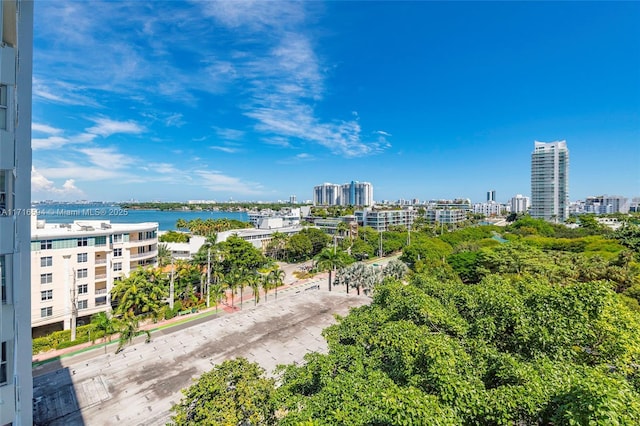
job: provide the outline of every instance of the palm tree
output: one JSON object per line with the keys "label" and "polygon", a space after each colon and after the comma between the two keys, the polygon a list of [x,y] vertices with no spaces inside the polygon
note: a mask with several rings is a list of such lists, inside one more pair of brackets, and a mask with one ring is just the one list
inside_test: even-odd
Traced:
{"label": "palm tree", "polygon": [[[129,312],[124,317],[122,321],[122,327],[120,331],[120,341],[115,353],[119,353],[123,349],[125,345],[131,343],[139,331],[139,319]],[[147,334],[146,342],[150,342],[150,332],[147,330],[142,330]]]}
{"label": "palm tree", "polygon": [[150,268],[146,270],[140,268],[132,272],[130,276],[122,280],[118,281],[111,291],[112,300],[118,304],[114,312],[121,315],[129,313],[133,315],[146,314],[150,314],[155,317],[159,314],[161,306],[166,296],[165,291],[165,287],[160,279],[159,271],[155,271]]}
{"label": "palm tree", "polygon": [[167,244],[158,244],[158,265],[159,267],[163,267],[167,265],[171,262],[172,255],[170,250],[168,248]]}
{"label": "palm tree", "polygon": [[276,291],[275,292],[275,297],[277,300],[277,291],[278,287],[282,285],[286,276],[286,275],[285,271],[278,268],[272,270],[269,274],[270,278],[270,284],[274,284],[273,285]]}
{"label": "palm tree", "polygon": [[253,273],[248,273],[245,277],[245,281],[248,285],[252,289],[254,297],[254,306],[259,303],[260,297],[259,292],[261,284],[261,276],[255,272]]}
{"label": "palm tree", "polygon": [[[103,338],[103,342],[111,341],[112,334],[116,332],[115,323],[114,318],[107,312],[98,312],[91,317],[91,323],[96,330],[104,332]],[[106,343],[105,345],[105,353],[106,351]]]}
{"label": "palm tree", "polygon": [[225,275],[224,279],[227,289],[231,290],[232,308],[234,307],[234,294],[237,288],[240,277],[240,273],[237,269],[233,269]]}
{"label": "palm tree", "polygon": [[179,231],[180,230],[188,229],[188,226],[187,221],[181,218],[176,221],[176,227]]}
{"label": "palm tree", "polygon": [[217,314],[218,304],[225,294],[225,291],[222,284],[218,283],[214,283],[216,284],[210,284],[209,288],[209,292],[210,296],[213,300],[214,305],[215,303],[216,312]]}
{"label": "palm tree", "polygon": [[334,271],[338,268],[344,266],[346,263],[342,252],[336,252],[335,247],[332,249],[324,248],[316,257],[317,266],[320,270],[329,271],[328,280],[328,288],[330,292],[331,290],[332,271]]}

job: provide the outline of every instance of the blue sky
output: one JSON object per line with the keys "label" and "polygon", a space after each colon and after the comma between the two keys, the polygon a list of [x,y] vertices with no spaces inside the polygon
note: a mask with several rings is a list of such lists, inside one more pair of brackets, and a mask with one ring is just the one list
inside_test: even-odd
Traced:
{"label": "blue sky", "polygon": [[498,202],[530,191],[530,157],[535,141],[566,140],[570,151],[570,199],[603,194],[640,195],[640,3],[552,2],[392,2],[162,1],[151,2],[35,1],[32,199],[122,201],[127,199],[173,201],[192,199],[247,200],[311,199],[313,186],[326,182],[367,181],[373,183],[375,200],[461,198],[483,201],[487,190],[496,189]]}

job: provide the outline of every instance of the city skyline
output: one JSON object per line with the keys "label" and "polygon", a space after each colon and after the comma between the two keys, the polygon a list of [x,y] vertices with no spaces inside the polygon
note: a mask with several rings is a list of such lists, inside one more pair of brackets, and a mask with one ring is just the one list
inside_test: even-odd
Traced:
{"label": "city skyline", "polygon": [[295,195],[299,201],[313,199],[313,187],[320,182],[368,181],[375,187],[375,200],[462,198],[483,200],[488,189],[495,190],[497,201],[505,202],[517,194],[530,195],[530,145],[535,140],[566,140],[571,146],[571,201],[601,194],[640,195],[640,83],[637,78],[640,65],[639,3],[599,3],[267,2],[148,2],[37,2],[34,6],[33,199],[124,201],[129,199],[171,201],[195,199],[272,201]]}

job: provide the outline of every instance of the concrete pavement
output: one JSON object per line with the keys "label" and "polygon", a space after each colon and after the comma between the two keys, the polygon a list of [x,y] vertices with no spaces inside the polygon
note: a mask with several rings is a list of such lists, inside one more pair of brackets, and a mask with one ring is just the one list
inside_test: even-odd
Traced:
{"label": "concrete pavement", "polygon": [[[334,314],[346,315],[350,307],[365,305],[371,300],[367,297],[336,291],[326,292],[326,276],[280,292],[277,301],[271,294],[267,303],[263,301],[255,307],[245,301],[244,310],[230,315],[206,317],[198,322],[153,333],[151,342],[145,345],[143,336],[116,356],[111,349],[105,354],[99,350],[60,359],[34,369],[34,420],[36,425],[165,425],[170,419],[170,407],[179,401],[182,395],[180,390],[190,385],[194,379],[226,359],[241,356],[258,363],[270,373],[277,365],[303,361],[304,354],[314,351],[326,352],[326,343],[320,334],[323,329],[335,322]],[[318,285],[321,290],[304,290]]]}

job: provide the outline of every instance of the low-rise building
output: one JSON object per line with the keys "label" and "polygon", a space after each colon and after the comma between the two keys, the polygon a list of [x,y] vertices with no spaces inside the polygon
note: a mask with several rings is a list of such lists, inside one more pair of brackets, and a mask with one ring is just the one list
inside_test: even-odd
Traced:
{"label": "low-rise building", "polygon": [[418,212],[411,207],[403,209],[383,210],[366,209],[357,211],[355,213],[356,220],[359,226],[367,226],[373,228],[379,232],[384,231],[388,231],[390,226],[399,226],[410,227],[413,223]]}
{"label": "low-rise building", "polygon": [[220,232],[216,234],[216,244],[227,240],[230,236],[235,235],[246,241],[250,242],[255,247],[263,251],[265,251],[274,233],[279,233],[287,235],[289,237],[298,233],[304,228],[301,226],[294,226],[290,227],[286,227],[271,229],[248,228],[232,230]]}
{"label": "low-rise building", "polygon": [[79,325],[88,321],[92,314],[111,309],[110,292],[115,281],[120,280],[138,267],[157,264],[158,245],[158,222],[123,224],[99,220],[79,220],[72,223],[48,223],[33,216],[31,226],[31,320],[32,332],[35,337],[55,330],[70,329],[74,317]]}
{"label": "low-rise building", "polygon": [[467,211],[460,209],[428,209],[425,213],[425,217],[428,223],[432,223],[445,224],[456,224],[465,221],[467,217]]}

